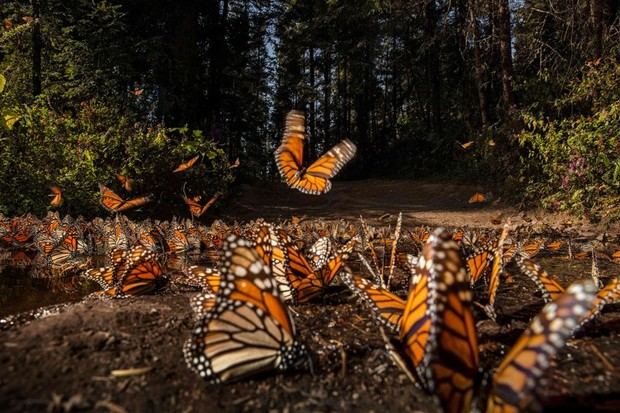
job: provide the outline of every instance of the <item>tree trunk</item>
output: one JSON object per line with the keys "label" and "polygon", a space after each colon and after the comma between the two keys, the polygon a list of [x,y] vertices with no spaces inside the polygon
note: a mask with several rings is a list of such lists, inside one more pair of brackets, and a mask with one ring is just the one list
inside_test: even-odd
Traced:
{"label": "tree trunk", "polygon": [[510,119],[515,106],[513,91],[513,65],[512,58],[511,35],[511,27],[510,12],[508,0],[499,0],[499,6],[498,11],[499,17],[499,35],[501,66],[502,90],[502,99],[506,116]]}
{"label": "tree trunk", "polygon": [[323,142],[325,148],[332,146],[330,130],[331,126],[331,87],[332,89],[331,80],[331,53],[330,46],[327,46],[323,51],[323,78],[324,82],[323,93]]}
{"label": "tree trunk", "polygon": [[486,130],[489,124],[487,111],[486,86],[484,75],[484,70],[480,47],[480,32],[477,19],[477,1],[471,0],[469,8],[470,31],[473,37],[474,70],[476,79],[480,114],[482,127]]}
{"label": "tree trunk", "polygon": [[603,53],[604,26],[603,23],[603,7],[602,0],[590,0],[590,8],[592,23],[592,41],[593,55],[596,60],[602,57]]}
{"label": "tree trunk", "polygon": [[426,0],[425,9],[425,25],[424,29],[426,46],[426,70],[431,89],[430,91],[431,109],[431,122],[432,128],[438,137],[442,137],[441,106],[441,85],[439,55],[437,48],[438,44],[436,40],[437,19],[438,19],[435,0]]}

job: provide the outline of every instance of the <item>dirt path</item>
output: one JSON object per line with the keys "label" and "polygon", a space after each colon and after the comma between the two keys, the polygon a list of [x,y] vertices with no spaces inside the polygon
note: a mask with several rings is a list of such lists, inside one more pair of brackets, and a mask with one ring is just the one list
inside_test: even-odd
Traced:
{"label": "dirt path", "polygon": [[[221,213],[224,219],[253,219],[261,217],[268,219],[287,219],[293,216],[313,218],[357,220],[361,214],[368,222],[384,224],[400,212],[403,212],[403,222],[408,225],[424,224],[433,226],[466,227],[499,227],[493,221],[510,219],[513,224],[532,225],[534,230],[556,229],[563,230],[570,228],[576,233],[590,238],[607,231],[615,235],[620,234],[620,224],[611,225],[604,222],[596,223],[563,214],[553,213],[537,210],[521,211],[514,205],[492,196],[492,191],[484,186],[440,181],[420,180],[380,180],[372,179],[363,181],[335,182],[332,191],[322,196],[305,195],[282,184],[270,184],[258,186],[242,185]],[[490,201],[483,204],[469,204],[468,200],[474,192],[491,193]]]}

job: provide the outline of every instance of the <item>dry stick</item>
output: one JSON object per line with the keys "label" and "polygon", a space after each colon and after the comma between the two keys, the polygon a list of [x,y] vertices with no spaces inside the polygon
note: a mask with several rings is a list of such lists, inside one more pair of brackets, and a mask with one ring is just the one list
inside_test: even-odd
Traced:
{"label": "dry stick", "polygon": [[388,278],[386,285],[388,290],[391,285],[391,281],[393,274],[395,266],[396,254],[396,250],[398,242],[400,237],[402,224],[402,212],[400,212],[398,218],[395,230],[395,234],[392,246],[390,258],[390,266]]}
{"label": "dry stick", "polygon": [[[360,222],[361,220],[362,227],[364,234],[364,243],[370,247],[371,255],[372,260],[376,270],[376,272],[371,270],[371,272],[375,278],[379,271],[378,258],[374,247],[370,241],[370,232],[368,227],[366,223],[360,215]],[[381,277],[381,281],[377,284],[380,284],[383,288],[383,281]]]}
{"label": "dry stick", "polygon": [[616,369],[615,368],[604,354],[592,343],[591,345],[590,343],[590,347],[594,353],[602,362],[605,368],[609,371],[613,371]]}

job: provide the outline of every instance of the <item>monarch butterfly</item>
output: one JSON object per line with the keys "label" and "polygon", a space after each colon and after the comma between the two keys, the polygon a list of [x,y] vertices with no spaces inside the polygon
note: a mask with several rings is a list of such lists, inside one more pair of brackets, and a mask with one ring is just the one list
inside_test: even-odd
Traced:
{"label": "monarch butterfly", "polygon": [[116,177],[119,182],[127,192],[131,192],[133,191],[134,181],[133,179],[125,175],[119,174],[117,174]]}
{"label": "monarch butterfly", "polygon": [[493,253],[494,249],[490,243],[483,246],[475,248],[473,252],[466,256],[465,260],[466,264],[466,269],[471,285],[475,285],[485,272],[493,258]]}
{"label": "monarch butterfly", "polygon": [[88,247],[85,241],[79,233],[71,231],[68,232],[50,254],[50,262],[55,266],[63,264],[70,260],[73,260],[87,253]]}
{"label": "monarch butterfly", "polygon": [[514,412],[523,411],[533,397],[533,392],[539,379],[549,364],[550,359],[554,357],[567,340],[571,336],[594,305],[596,288],[591,281],[573,283],[565,293],[560,294],[552,303],[547,304],[513,346],[494,374],[491,394],[487,403],[486,413]]}
{"label": "monarch butterfly", "polygon": [[114,257],[112,266],[91,269],[84,272],[83,276],[100,284],[105,295],[116,298],[123,298],[129,296],[150,294],[158,290],[165,284],[166,280],[164,276],[160,265],[154,253],[140,245],[131,248],[129,251],[117,250]]}
{"label": "monarch butterfly", "polygon": [[611,303],[617,302],[620,298],[620,278],[616,277],[604,287],[598,291],[595,299],[594,306],[588,314],[581,323],[582,325],[588,322],[601,312],[604,306]]}
{"label": "monarch butterfly", "polygon": [[460,147],[464,150],[466,150],[474,144],[474,141],[469,141],[462,143],[458,141],[455,141],[459,146]]}
{"label": "monarch butterfly", "polygon": [[186,278],[184,281],[185,284],[201,288],[205,291],[215,294],[219,289],[221,281],[221,275],[217,269],[207,267],[200,265],[193,265],[188,267],[185,272]]}
{"label": "monarch butterfly", "polygon": [[508,234],[508,224],[506,224],[503,229],[498,240],[497,245],[493,254],[493,262],[491,267],[490,282],[489,280],[488,293],[489,297],[488,304],[485,308],[488,315],[493,319],[495,319],[495,312],[494,308],[495,300],[500,281],[500,276],[504,269],[504,247],[503,249],[504,242]]}
{"label": "monarch butterfly", "polygon": [[556,282],[542,267],[530,260],[521,256],[517,256],[516,261],[522,272],[534,282],[541,293],[545,302],[547,303],[557,298],[565,291],[563,287]]}
{"label": "monarch butterfly", "polygon": [[342,272],[341,277],[344,283],[369,307],[373,314],[376,321],[387,327],[393,332],[397,333],[400,327],[400,323],[405,306],[405,301],[388,290],[377,285],[360,276],[353,275],[348,269]]}
{"label": "monarch butterfly", "polygon": [[237,157],[235,161],[229,165],[229,169],[234,169],[239,167],[240,165],[240,159]]}
{"label": "monarch butterfly", "polygon": [[281,175],[289,186],[307,194],[318,195],[328,192],[332,185],[330,181],[340,170],[343,166],[353,158],[357,148],[350,140],[345,139],[331,149],[308,167],[303,167],[304,137],[305,130],[303,113],[295,110],[288,112],[286,120],[286,125],[282,142],[275,154],[276,164]]}
{"label": "monarch butterfly", "polygon": [[544,248],[550,251],[557,251],[562,248],[562,247],[564,244],[562,240],[557,240],[547,243],[544,247]]}
{"label": "monarch butterfly", "polygon": [[312,245],[308,252],[308,256],[309,262],[313,270],[318,270],[326,265],[329,259],[333,249],[331,241],[329,237],[321,237]]}
{"label": "monarch butterfly", "polygon": [[483,203],[487,201],[488,200],[487,196],[481,193],[477,192],[478,193],[474,193],[469,199],[468,202],[469,204],[478,203]]}
{"label": "monarch butterfly", "polygon": [[294,243],[288,238],[286,246],[287,263],[286,268],[286,276],[293,293],[292,301],[297,304],[307,302],[323,293],[341,269],[343,262],[348,256],[347,254],[331,256],[326,265],[319,270],[314,271],[303,254],[299,251]]}
{"label": "monarch butterfly", "polygon": [[114,213],[122,212],[134,208],[138,207],[150,202],[151,198],[148,196],[140,197],[125,201],[120,196],[102,184],[99,185],[101,195],[100,204],[107,210]]}
{"label": "monarch butterfly", "polygon": [[184,201],[189,208],[191,215],[199,219],[221,196],[222,193],[216,192],[210,200],[203,206],[199,205],[200,197],[190,198],[183,196]]}
{"label": "monarch butterfly", "polygon": [[477,339],[471,304],[472,295],[457,244],[451,238],[450,232],[438,227],[431,235],[418,261],[417,272],[400,321],[399,338],[396,347],[387,341],[389,351],[399,366],[404,369],[408,376],[416,381],[429,392],[437,395],[445,412],[461,412],[470,410],[475,386],[475,378],[479,362]]}
{"label": "monarch butterfly", "polygon": [[57,208],[61,206],[63,202],[63,199],[61,187],[55,186],[50,187],[51,193],[49,196],[53,199],[51,199],[50,204],[52,207]]}
{"label": "monarch butterfly", "polygon": [[419,227],[414,228],[414,230],[409,232],[411,240],[412,239],[413,240],[417,247],[421,249],[424,245],[428,239],[430,235],[430,230],[429,232],[428,228],[419,226]]}
{"label": "monarch butterfly", "polygon": [[200,157],[200,155],[197,155],[190,159],[186,162],[179,164],[173,171],[173,173],[176,173],[185,171],[193,167],[196,163]]}
{"label": "monarch butterfly", "polygon": [[540,239],[536,239],[528,242],[522,245],[520,249],[521,255],[525,255],[528,258],[532,258],[538,254],[540,250],[544,248],[544,240]]}
{"label": "monarch butterfly", "polygon": [[216,294],[212,292],[208,291],[203,291],[193,296],[190,300],[190,307],[194,313],[194,318],[199,321],[200,320],[215,307],[216,301]]}
{"label": "monarch butterfly", "polygon": [[266,264],[271,266],[272,275],[277,283],[281,299],[286,302],[289,301],[294,301],[294,292],[287,276],[287,266],[288,258],[287,245],[293,243],[288,234],[282,229],[275,229],[272,225],[264,224],[259,227],[255,235],[253,236],[255,248]]}
{"label": "monarch butterfly", "polygon": [[301,365],[307,358],[306,347],[297,340],[293,321],[287,308],[280,298],[277,286],[268,267],[250,242],[230,235],[224,243],[224,257],[221,265],[222,283],[215,298],[215,302],[211,310],[205,314],[184,346],[184,356],[189,368],[205,379],[215,383],[228,382],[266,371],[275,370],[283,371]]}

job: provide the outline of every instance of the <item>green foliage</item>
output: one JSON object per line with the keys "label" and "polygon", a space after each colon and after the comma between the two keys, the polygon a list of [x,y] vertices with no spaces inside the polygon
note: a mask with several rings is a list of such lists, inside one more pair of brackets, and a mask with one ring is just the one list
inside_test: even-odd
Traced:
{"label": "green foliage", "polygon": [[527,128],[518,135],[520,145],[528,150],[521,163],[521,181],[525,183],[527,194],[530,200],[541,200],[544,206],[555,209],[590,214],[596,217],[620,218],[620,105],[620,61],[611,58],[603,63],[595,62],[588,63],[581,78],[571,84],[570,93],[556,101],[556,108],[561,114],[580,107],[579,115],[563,116],[556,120],[525,113],[524,118]]}
{"label": "green foliage", "polygon": [[[210,195],[218,190],[224,192],[232,180],[225,153],[199,131],[184,128],[168,129],[162,127],[148,128],[134,122],[114,109],[95,100],[84,102],[76,114],[58,112],[49,107],[42,98],[34,104],[17,108],[20,118],[13,128],[0,128],[0,212],[11,214],[30,212],[42,214],[48,206],[49,186],[58,184],[64,191],[66,213],[94,215],[103,213],[99,204],[98,183],[103,183],[117,191],[122,196],[133,196],[123,193],[115,178],[118,172],[136,179],[135,194],[154,193],[154,203],[144,209],[166,213],[183,214],[184,210],[180,196],[184,183],[192,195]],[[171,172],[176,165],[197,154],[203,156],[200,164],[182,176]]]}

